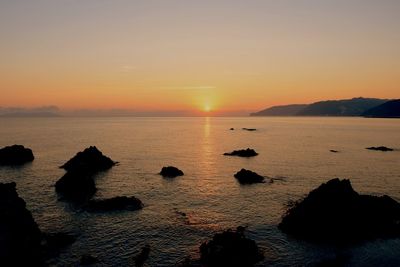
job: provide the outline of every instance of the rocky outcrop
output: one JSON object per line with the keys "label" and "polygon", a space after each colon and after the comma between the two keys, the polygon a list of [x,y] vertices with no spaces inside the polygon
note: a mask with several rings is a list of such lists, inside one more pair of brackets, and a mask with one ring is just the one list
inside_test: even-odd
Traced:
{"label": "rocky outcrop", "polygon": [[296,237],[302,239],[314,241],[334,243],[352,243],[377,238],[400,237],[400,204],[388,196],[379,196],[361,195],[354,191],[349,180],[340,180],[336,178],[329,181],[323,184],[309,193],[304,199],[298,202],[291,207],[283,217],[278,227],[283,231]]}
{"label": "rocky outcrop", "polygon": [[112,198],[108,199],[95,199],[88,201],[88,202],[85,207],[87,211],[96,212],[118,211],[121,210],[128,210],[132,211],[142,209],[143,207],[143,203],[137,198],[133,196],[130,197],[122,196]]}
{"label": "rocky outcrop", "polygon": [[41,240],[42,236],[41,232],[33,218],[30,212],[26,209],[26,205],[24,200],[17,195],[15,183],[0,183],[0,266],[36,266],[40,264],[41,260]]}
{"label": "rocky outcrop", "polygon": [[223,155],[228,156],[233,156],[246,157],[250,157],[257,156],[258,154],[255,150],[248,148],[247,149],[237,150],[235,150],[231,152],[224,153]]}
{"label": "rocky outcrop", "polygon": [[164,177],[166,177],[173,178],[178,176],[182,176],[185,174],[181,170],[177,168],[172,166],[167,166],[169,167],[163,167],[160,173],[158,173]]}
{"label": "rocky outcrop", "polygon": [[240,182],[238,183],[244,184],[263,183],[264,181],[264,177],[252,171],[248,170],[242,168],[239,172],[238,172],[233,176]]}
{"label": "rocky outcrop", "polygon": [[97,263],[98,263],[98,259],[96,257],[89,254],[85,254],[81,256],[80,261],[80,265],[91,265]]}
{"label": "rocky outcrop", "polygon": [[385,152],[389,151],[393,151],[394,149],[383,146],[378,146],[380,147],[369,147],[365,149],[370,150],[381,151]]}
{"label": "rocky outcrop", "polygon": [[81,152],[79,152],[72,158],[60,167],[64,169],[69,172],[70,171],[84,171],[90,173],[96,173],[101,171],[108,170],[118,163],[113,161],[108,157],[103,155],[102,152],[97,149],[96,146],[90,146],[90,147]]}
{"label": "rocky outcrop", "polygon": [[34,156],[31,149],[25,147],[21,145],[14,145],[10,146],[7,146],[3,148],[0,149],[0,166],[3,165],[21,165],[34,160]]}
{"label": "rocky outcrop", "polygon": [[95,146],[91,146],[83,151],[78,153],[61,167],[68,172],[55,183],[56,191],[62,195],[66,200],[85,201],[91,198],[95,193],[97,189],[94,180],[94,175],[99,172],[107,170],[114,166],[117,163],[113,161],[108,157],[103,155]]}
{"label": "rocky outcrop", "polygon": [[263,254],[258,247],[255,241],[252,240],[245,237],[243,227],[239,227],[236,231],[229,230],[215,234],[212,240],[204,243],[200,246],[200,259],[203,264],[210,267],[229,266],[236,267],[243,267],[252,266],[264,258]]}

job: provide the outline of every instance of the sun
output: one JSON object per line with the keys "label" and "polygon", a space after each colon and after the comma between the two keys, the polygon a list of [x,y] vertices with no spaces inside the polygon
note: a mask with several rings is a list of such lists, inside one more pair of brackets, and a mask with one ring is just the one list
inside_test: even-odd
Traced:
{"label": "sun", "polygon": [[209,105],[205,105],[204,108],[204,112],[210,112],[211,111],[211,107]]}

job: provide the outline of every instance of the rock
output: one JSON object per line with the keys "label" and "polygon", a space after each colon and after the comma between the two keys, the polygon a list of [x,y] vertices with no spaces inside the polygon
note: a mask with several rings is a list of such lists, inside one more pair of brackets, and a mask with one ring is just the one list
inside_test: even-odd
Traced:
{"label": "rock", "polygon": [[248,148],[246,149],[239,150],[235,150],[233,151],[228,153],[224,153],[223,155],[228,156],[232,156],[247,157],[251,157],[256,156],[259,154],[255,152],[255,150]]}
{"label": "rock", "polygon": [[369,147],[365,149],[371,150],[382,151],[384,152],[389,151],[393,151],[394,149],[383,146],[378,146],[380,147]]}
{"label": "rock", "polygon": [[242,130],[251,131],[255,131],[258,129],[252,128],[242,128]]}
{"label": "rock", "polygon": [[230,128],[231,131],[236,130],[234,128]]}
{"label": "rock", "polygon": [[55,255],[59,254],[60,250],[70,245],[76,241],[76,237],[73,235],[69,233],[57,232],[59,233],[44,233],[43,236],[42,248],[43,250],[47,255],[47,257],[51,257]]}
{"label": "rock", "polygon": [[37,266],[41,264],[41,241],[42,235],[40,230],[33,218],[30,212],[26,208],[26,204],[24,200],[18,196],[16,189],[16,185],[13,181],[12,183],[0,183],[0,266]]}
{"label": "rock", "polygon": [[61,194],[64,198],[68,200],[81,201],[85,201],[89,199],[94,195],[97,190],[94,180],[91,173],[89,173],[82,171],[69,171],[62,177],[56,182],[55,186],[57,193]]}
{"label": "rock", "polygon": [[385,195],[380,197],[367,195],[361,195],[354,191],[349,180],[340,180],[336,178],[329,181],[323,184],[309,193],[304,199],[294,204],[283,217],[279,227],[281,230],[298,238],[312,241],[332,243],[351,243],[378,238],[396,237],[400,237],[400,204],[388,196]]}
{"label": "rock", "polygon": [[100,212],[124,210],[128,210],[132,211],[142,209],[143,207],[143,203],[137,198],[133,196],[129,197],[123,196],[118,196],[120,197],[116,197],[108,199],[96,199],[88,201],[86,205],[86,210],[94,212]]}
{"label": "rock", "polygon": [[264,177],[259,175],[256,173],[252,171],[248,170],[242,168],[239,172],[238,172],[233,176],[242,184],[263,183],[264,181]]}
{"label": "rock", "polygon": [[232,266],[243,267],[252,266],[264,258],[255,241],[252,240],[245,237],[243,227],[239,227],[236,231],[229,230],[215,234],[212,240],[204,243],[200,246],[200,261],[207,266],[213,267],[226,266]]}
{"label": "rock", "polygon": [[81,256],[80,261],[80,265],[91,265],[97,263],[98,263],[98,259],[96,257],[89,254],[85,254]]}
{"label": "rock", "polygon": [[34,160],[34,156],[31,149],[25,147],[21,145],[13,145],[11,146],[7,146],[3,148],[0,149],[0,165],[21,165],[25,163],[30,162]]}
{"label": "rock", "polygon": [[99,151],[95,146],[91,146],[83,151],[84,152],[79,152],[72,158],[60,167],[66,170],[67,172],[72,171],[83,171],[91,173],[95,173],[109,169],[118,163],[113,161],[108,157],[103,155],[101,151]]}
{"label": "rock", "polygon": [[334,153],[338,153],[340,151],[334,150],[330,150],[330,152]]}
{"label": "rock", "polygon": [[185,174],[182,171],[177,168],[172,166],[167,166],[169,167],[163,167],[160,173],[158,173],[164,177],[168,177],[173,178],[178,176],[182,176]]}
{"label": "rock", "polygon": [[148,259],[150,252],[150,246],[148,245],[144,245],[146,246],[142,247],[141,251],[138,255],[134,256],[134,260],[135,264],[136,267],[142,267],[147,259]]}

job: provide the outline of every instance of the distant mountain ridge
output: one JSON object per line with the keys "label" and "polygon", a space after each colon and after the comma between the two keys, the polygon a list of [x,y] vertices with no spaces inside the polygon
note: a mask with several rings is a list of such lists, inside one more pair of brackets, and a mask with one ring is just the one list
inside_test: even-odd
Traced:
{"label": "distant mountain ridge", "polygon": [[[338,100],[332,100],[320,101],[309,104],[297,104],[281,106],[275,106],[250,114],[250,116],[367,116],[363,114],[370,114],[369,117],[374,117],[373,113],[369,113],[370,110],[391,101],[387,99],[367,98],[358,97],[357,98]],[[396,106],[396,102],[392,108],[395,106]],[[385,109],[384,105],[383,109]]]}
{"label": "distant mountain ridge", "polygon": [[372,108],[363,113],[362,116],[369,117],[373,117],[394,118],[400,118],[400,99],[394,99],[396,100],[391,100],[384,103],[378,106]]}

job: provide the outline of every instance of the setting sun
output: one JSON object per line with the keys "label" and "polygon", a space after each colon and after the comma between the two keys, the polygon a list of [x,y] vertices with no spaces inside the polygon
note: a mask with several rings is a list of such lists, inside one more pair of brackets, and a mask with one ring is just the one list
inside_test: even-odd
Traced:
{"label": "setting sun", "polygon": [[204,108],[205,113],[206,112],[210,112],[211,111],[211,107],[209,105],[205,105]]}

